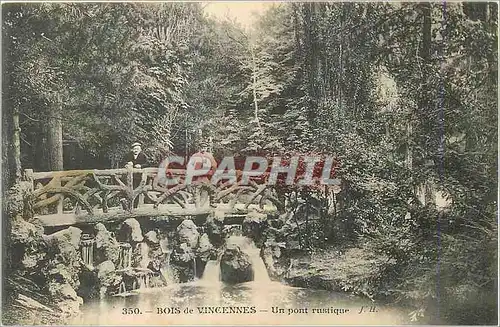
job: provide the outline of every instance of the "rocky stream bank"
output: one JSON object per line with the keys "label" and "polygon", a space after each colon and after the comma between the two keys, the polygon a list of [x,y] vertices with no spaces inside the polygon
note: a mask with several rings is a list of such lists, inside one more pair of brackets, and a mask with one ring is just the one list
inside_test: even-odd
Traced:
{"label": "rocky stream bank", "polygon": [[3,323],[28,325],[39,324],[61,324],[77,313],[83,302],[113,296],[125,296],[137,289],[166,286],[172,283],[188,282],[202,277],[207,262],[215,260],[220,267],[220,280],[227,284],[234,284],[254,280],[255,263],[246,249],[250,243],[264,263],[269,278],[293,286],[339,291],[352,291],[346,281],[358,281],[364,279],[363,270],[372,271],[377,262],[365,257],[361,249],[351,249],[343,253],[330,249],[314,253],[307,253],[296,249],[296,244],[287,240],[287,229],[291,223],[284,216],[274,217],[255,212],[248,215],[241,225],[224,225],[222,217],[208,216],[204,225],[198,226],[190,219],[181,220],[153,219],[144,218],[82,226],[73,226],[59,230],[46,231],[34,222],[28,222],[19,217],[13,219],[11,242],[12,266],[4,288],[8,295],[3,309]]}

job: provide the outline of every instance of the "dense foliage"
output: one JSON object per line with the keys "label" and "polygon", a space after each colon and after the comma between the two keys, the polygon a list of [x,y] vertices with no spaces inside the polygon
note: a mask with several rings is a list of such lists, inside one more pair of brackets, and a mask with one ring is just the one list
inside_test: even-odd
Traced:
{"label": "dense foliage", "polygon": [[[262,15],[251,32],[232,22],[219,22],[205,17],[199,3],[121,4],[43,4],[9,4],[3,8],[4,57],[3,122],[8,125],[12,116],[19,115],[21,132],[21,159],[23,168],[50,169],[51,160],[45,159],[58,129],[53,119],[61,119],[64,150],[66,167],[117,167],[130,142],[139,140],[147,144],[147,152],[157,160],[169,150],[185,155],[195,150],[199,139],[212,137],[215,156],[260,154],[325,153],[336,157],[341,164],[337,174],[344,180],[340,194],[315,190],[284,190],[290,210],[296,214],[298,231],[292,234],[305,249],[325,248],[327,244],[358,246],[389,257],[382,274],[367,277],[355,286],[346,281],[346,289],[388,297],[414,306],[413,318],[431,314],[437,322],[468,323],[492,323],[496,322],[497,262],[497,6],[493,3],[294,3],[277,5]],[[77,163],[75,152],[86,156]]]}

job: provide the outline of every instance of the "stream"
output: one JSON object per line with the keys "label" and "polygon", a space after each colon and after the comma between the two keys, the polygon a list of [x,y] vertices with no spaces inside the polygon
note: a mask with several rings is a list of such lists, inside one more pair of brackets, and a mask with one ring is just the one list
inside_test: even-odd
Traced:
{"label": "stream", "polygon": [[[145,289],[132,296],[124,297],[115,297],[83,305],[81,315],[69,323],[80,325],[171,325],[194,324],[199,325],[220,324],[243,325],[275,324],[303,325],[307,324],[326,325],[393,325],[410,324],[407,313],[400,309],[376,305],[368,301],[341,293],[291,287],[275,282],[264,283],[250,282],[231,286],[200,280],[191,283],[175,284],[168,287]],[[231,306],[243,313],[224,313],[222,308],[217,309],[221,313],[211,313],[207,307],[213,308],[219,306]],[[192,314],[184,312],[186,308],[193,309]],[[321,309],[323,311],[313,313],[313,309]],[[284,313],[279,313],[279,308],[284,309]],[[371,308],[379,312],[369,312]],[[362,306],[364,311],[359,313]],[[131,313],[126,312],[128,307]]]}
{"label": "stream", "polygon": [[[74,325],[206,325],[220,324],[241,325],[268,325],[272,324],[303,325],[396,325],[411,324],[408,313],[401,308],[376,304],[366,299],[345,293],[292,287],[270,280],[265,266],[255,246],[251,243],[244,247],[251,258],[253,269],[253,281],[229,286],[221,281],[220,259],[208,261],[202,278],[192,282],[173,284],[166,287],[148,288],[142,287],[120,296],[111,297],[86,303],[82,306],[80,315],[67,322]],[[233,238],[238,242],[245,244],[244,238]]]}

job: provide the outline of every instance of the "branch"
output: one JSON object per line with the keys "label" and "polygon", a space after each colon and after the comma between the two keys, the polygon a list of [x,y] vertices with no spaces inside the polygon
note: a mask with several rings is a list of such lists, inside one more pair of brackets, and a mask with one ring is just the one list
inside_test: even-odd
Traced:
{"label": "branch", "polygon": [[32,121],[39,122],[41,121],[37,119],[35,119],[33,118],[24,113],[22,113],[20,114]]}
{"label": "branch", "polygon": [[20,139],[26,143],[27,145],[32,146],[32,144],[27,141],[20,135]]}

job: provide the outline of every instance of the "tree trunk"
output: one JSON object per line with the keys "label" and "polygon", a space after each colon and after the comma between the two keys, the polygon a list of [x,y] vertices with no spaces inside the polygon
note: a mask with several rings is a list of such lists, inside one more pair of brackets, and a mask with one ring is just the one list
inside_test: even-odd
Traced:
{"label": "tree trunk", "polygon": [[[3,263],[3,285],[5,290],[5,282],[10,272],[11,264],[10,246],[11,226],[11,218],[8,213],[7,206],[7,201],[9,188],[12,186],[14,180],[12,170],[12,152],[11,148],[12,132],[12,127],[13,123],[12,118],[12,108],[7,102],[4,97],[2,108],[2,179],[3,183],[2,192],[2,229],[3,245],[2,249]],[[3,301],[6,301],[7,292],[2,292],[4,293],[2,297]]]}
{"label": "tree trunk", "polygon": [[[429,75],[428,72],[428,67],[431,55],[432,29],[432,8],[430,3],[423,3],[422,6],[423,21],[422,26],[422,39],[420,51],[420,55],[422,62],[421,64],[423,68],[422,70],[424,74],[424,80],[427,81]],[[430,110],[431,104],[429,97],[430,90],[426,87],[422,91],[422,95],[419,100],[418,109],[421,123],[428,125],[426,122],[428,115],[425,113]],[[425,180],[423,187],[423,196],[425,205],[432,205],[434,202],[434,188],[432,180]],[[435,140],[437,141],[439,135],[433,135]],[[439,142],[435,142],[435,146],[437,147]]]}
{"label": "tree trunk", "polygon": [[46,146],[48,165],[48,170],[53,171],[58,171],[63,170],[63,154],[62,131],[62,112],[60,104],[59,104],[49,110],[49,116],[47,120],[47,142]]}
{"label": "tree trunk", "polygon": [[422,30],[422,40],[420,52],[420,56],[422,57],[424,64],[429,60],[431,52],[431,22],[432,24],[431,15],[431,3],[423,3],[422,6],[423,21]]}
{"label": "tree trunk", "polygon": [[[18,108],[14,108],[4,97],[2,115],[2,177],[3,181],[2,196],[2,229],[3,245],[2,249],[3,263],[3,285],[5,288],[5,282],[10,273],[12,265],[11,246],[11,222],[12,218],[9,214],[9,191],[12,186],[21,180],[20,141],[19,112]],[[7,294],[5,294],[2,298],[5,302]]]}
{"label": "tree trunk", "polygon": [[13,121],[13,128],[12,132],[13,138],[12,137],[13,157],[13,170],[15,178],[15,182],[19,182],[22,178],[21,157],[20,133],[21,129],[20,130],[19,117],[19,109],[15,108],[13,112],[12,123]]}
{"label": "tree trunk", "polygon": [[250,45],[250,51],[252,59],[252,88],[253,92],[254,112],[254,118],[259,128],[260,128],[260,123],[258,115],[258,105],[257,84],[257,66],[255,53],[253,47],[253,45]]}
{"label": "tree trunk", "polygon": [[[61,105],[59,100],[55,106],[50,108],[48,117],[47,122],[47,141],[46,146],[48,170],[51,171],[59,171],[63,170],[63,154],[62,131],[62,110]],[[57,213],[61,214],[63,210],[64,197],[60,197],[56,207],[57,209]]]}
{"label": "tree trunk", "polygon": [[343,51],[344,53],[343,44],[343,37],[342,33],[344,33],[344,11],[346,7],[342,6],[341,13],[339,17],[340,21],[340,29],[341,33],[338,36],[338,65],[337,69],[338,73],[337,94],[337,107],[339,111],[343,111],[342,103],[343,99],[343,92],[342,87],[344,82],[343,79]]}
{"label": "tree trunk", "polygon": [[11,147],[12,133],[12,126],[13,124],[11,110],[8,105],[5,105],[5,99],[2,108],[2,172],[3,190],[5,194],[12,184],[14,175],[12,171],[11,157],[12,155]]}

